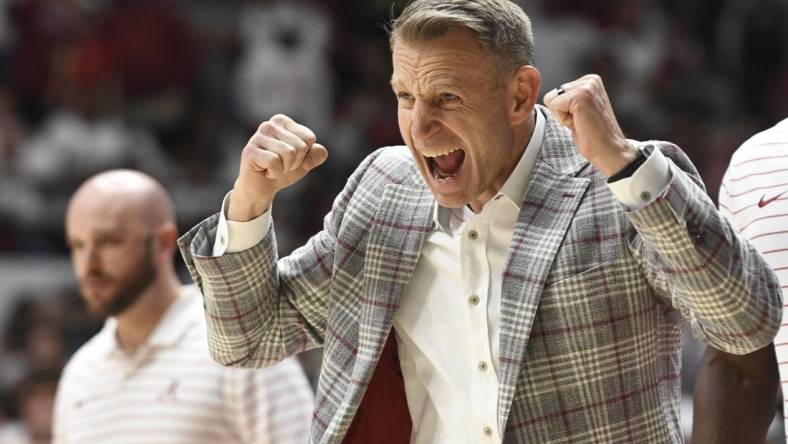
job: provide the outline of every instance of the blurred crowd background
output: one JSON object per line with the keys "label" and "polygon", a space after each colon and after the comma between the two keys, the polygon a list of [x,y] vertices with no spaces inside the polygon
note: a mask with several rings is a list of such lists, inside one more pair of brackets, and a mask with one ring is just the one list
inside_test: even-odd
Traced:
{"label": "blurred crowd background", "polygon": [[[63,233],[63,215],[69,196],[87,176],[109,168],[128,167],[145,171],[163,182],[175,196],[181,231],[219,209],[222,196],[232,187],[242,146],[260,122],[281,111],[312,128],[331,153],[328,162],[294,187],[278,196],[274,208],[281,253],[288,253],[322,226],[322,217],[360,159],[379,146],[402,143],[396,125],[396,103],[389,88],[390,62],[384,25],[393,8],[390,0],[318,0],[246,1],[206,0],[0,0],[0,443],[49,442],[52,400],[59,372],[71,353],[100,328],[101,322],[87,315],[72,275]],[[671,140],[687,151],[701,172],[711,197],[716,200],[718,187],[731,153],[745,139],[788,115],[788,0],[519,0],[533,22],[543,92],[589,72],[601,74],[627,137]],[[689,405],[695,366],[702,346],[687,339],[683,385]],[[773,440],[778,443],[783,421],[774,421]],[[317,357],[305,360],[314,374]]]}

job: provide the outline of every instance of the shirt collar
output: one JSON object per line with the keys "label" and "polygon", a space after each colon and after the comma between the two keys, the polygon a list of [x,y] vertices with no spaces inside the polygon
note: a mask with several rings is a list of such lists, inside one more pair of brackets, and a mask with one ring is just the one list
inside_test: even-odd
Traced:
{"label": "shirt collar", "polygon": [[[498,194],[505,197],[519,209],[525,197],[531,173],[544,140],[545,124],[545,118],[540,108],[534,108],[535,123],[532,135],[515,168],[505,182]],[[435,208],[433,217],[436,225],[445,231],[452,233],[459,224],[473,214],[467,207],[453,209],[444,207],[438,204]]]}
{"label": "shirt collar", "polygon": [[[188,312],[195,309],[202,309],[199,305],[200,298],[196,296],[192,286],[183,288],[180,295],[167,309],[152,333],[138,351],[143,349],[167,347],[177,344],[198,317],[190,316]],[[106,345],[105,351],[108,357],[112,355],[126,356],[117,339],[117,321],[115,317],[107,318],[104,326],[99,334],[103,337],[103,341]]]}

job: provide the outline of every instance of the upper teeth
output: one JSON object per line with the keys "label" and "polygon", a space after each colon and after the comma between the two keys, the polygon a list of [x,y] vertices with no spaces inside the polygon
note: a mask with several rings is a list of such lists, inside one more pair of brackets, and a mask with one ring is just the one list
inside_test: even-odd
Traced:
{"label": "upper teeth", "polygon": [[433,157],[437,157],[447,155],[452,153],[460,149],[458,146],[457,148],[453,148],[447,151],[424,152],[423,151],[423,156],[432,158]]}

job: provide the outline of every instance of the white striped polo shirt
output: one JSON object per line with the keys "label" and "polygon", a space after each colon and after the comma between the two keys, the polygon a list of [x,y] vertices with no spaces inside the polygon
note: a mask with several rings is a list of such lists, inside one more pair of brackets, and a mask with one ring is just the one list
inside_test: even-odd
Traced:
{"label": "white striped polo shirt", "polygon": [[[735,229],[753,244],[776,273],[782,287],[784,303],[788,301],[788,118],[773,127],[755,135],[744,143],[733,156],[723,181],[719,198],[721,212],[730,220]],[[788,310],[784,310],[782,326],[775,339],[775,346],[780,373],[784,399],[788,399]],[[788,411],[788,404],[784,404],[785,410]]]}
{"label": "white striped polo shirt", "polygon": [[83,443],[157,443],[285,443],[302,444],[307,441],[313,403],[313,396],[304,372],[293,357],[273,367],[262,369],[237,369],[223,367],[213,362],[208,353],[207,334],[200,296],[195,287],[187,287],[182,296],[169,308],[148,340],[132,357],[120,350],[116,337],[116,321],[112,318],[108,319],[103,329],[76,352],[65,368],[59,384],[55,407],[54,440],[56,444]]}

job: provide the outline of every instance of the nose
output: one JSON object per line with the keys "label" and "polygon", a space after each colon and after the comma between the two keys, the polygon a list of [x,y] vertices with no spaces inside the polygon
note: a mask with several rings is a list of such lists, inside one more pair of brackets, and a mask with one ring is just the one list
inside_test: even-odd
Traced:
{"label": "nose", "polygon": [[412,111],[411,135],[415,141],[426,141],[438,132],[440,124],[436,116],[436,109],[423,101],[416,101]]}
{"label": "nose", "polygon": [[89,275],[101,270],[101,258],[99,250],[96,245],[86,245],[76,261],[78,268],[81,268],[81,275]]}

